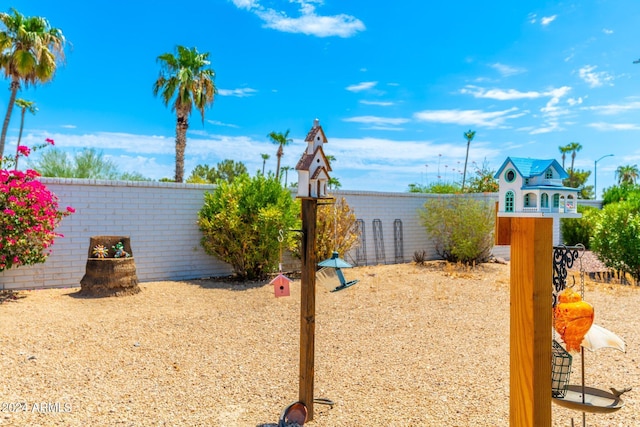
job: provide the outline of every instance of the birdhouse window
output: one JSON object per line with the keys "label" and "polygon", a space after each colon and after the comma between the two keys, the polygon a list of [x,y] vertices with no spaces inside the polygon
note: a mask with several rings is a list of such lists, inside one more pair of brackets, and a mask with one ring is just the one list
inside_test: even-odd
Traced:
{"label": "birdhouse window", "polygon": [[530,194],[526,194],[524,197],[524,206],[526,207],[530,207],[531,205],[531,201]]}
{"label": "birdhouse window", "polygon": [[513,182],[515,179],[516,175],[514,170],[512,169],[510,169],[506,171],[505,176],[505,180],[509,183]]}
{"label": "birdhouse window", "polygon": [[548,194],[547,193],[543,193],[541,196],[541,207],[544,208],[548,208],[549,206]]}
{"label": "birdhouse window", "polygon": [[558,208],[560,204],[560,195],[556,193],[553,197],[553,206],[554,208]]}
{"label": "birdhouse window", "polygon": [[545,179],[552,179],[553,177],[553,170],[550,168],[545,171]]}
{"label": "birdhouse window", "polygon": [[505,212],[513,212],[514,210],[514,195],[513,191],[508,191],[505,195]]}

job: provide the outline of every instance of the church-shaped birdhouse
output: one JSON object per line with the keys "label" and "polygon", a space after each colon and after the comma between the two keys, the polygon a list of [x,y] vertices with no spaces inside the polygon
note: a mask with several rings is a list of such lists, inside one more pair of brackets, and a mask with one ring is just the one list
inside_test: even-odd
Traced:
{"label": "church-shaped birdhouse", "polygon": [[312,127],[305,139],[307,146],[305,151],[296,166],[298,174],[298,191],[297,196],[303,198],[329,198],[327,191],[328,183],[330,178],[328,173],[331,169],[330,165],[323,151],[323,144],[327,142],[327,139],[322,128],[319,124],[319,120],[315,119]]}
{"label": "church-shaped birdhouse", "polygon": [[579,189],[565,186],[562,181],[570,176],[555,159],[546,160],[526,158],[508,157],[493,177],[499,181],[499,200],[497,213],[499,217],[544,217],[548,216],[556,218],[565,217],[578,218],[582,215],[577,212],[577,197]]}

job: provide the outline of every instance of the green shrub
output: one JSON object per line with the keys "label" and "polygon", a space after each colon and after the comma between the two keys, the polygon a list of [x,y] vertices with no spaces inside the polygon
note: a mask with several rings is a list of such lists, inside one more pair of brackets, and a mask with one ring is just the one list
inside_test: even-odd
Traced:
{"label": "green shrub", "polygon": [[201,243],[207,253],[231,265],[236,275],[241,279],[264,279],[268,273],[277,271],[280,253],[279,230],[284,230],[285,240],[282,244],[284,250],[293,247],[294,241],[300,237],[287,231],[299,228],[300,209],[288,190],[284,189],[274,178],[258,175],[253,178],[243,174],[235,178],[232,183],[220,181],[213,193],[206,193],[204,206],[199,213],[198,224],[203,234]]}
{"label": "green shrub", "polygon": [[462,262],[468,264],[487,262],[494,242],[493,237],[495,219],[494,214],[495,203],[486,201],[463,197],[439,197],[427,201],[424,206],[424,210],[419,211],[420,218],[428,233],[434,241],[436,253],[446,260],[453,262]]}
{"label": "green shrub", "polygon": [[640,206],[640,185],[629,183],[624,183],[622,184],[613,186],[604,190],[603,197],[603,206],[623,201],[632,201],[636,206]]}
{"label": "green shrub", "polygon": [[620,202],[606,205],[600,213],[594,231],[594,235],[591,240],[591,248],[608,268],[630,274],[637,283],[640,278],[640,214],[636,205],[630,202]]}
{"label": "green shrub", "polygon": [[590,249],[590,240],[594,233],[594,229],[598,218],[599,209],[589,206],[578,205],[577,209],[579,213],[582,213],[582,218],[562,218],[560,224],[563,242],[565,245],[574,246],[580,243],[584,245],[586,249]]}
{"label": "green shrub", "polygon": [[321,205],[318,208],[316,226],[316,260],[321,261],[331,257],[333,251],[337,251],[342,257],[358,244],[358,236],[356,228],[356,216],[353,210],[349,207],[344,198],[341,198],[333,204]]}

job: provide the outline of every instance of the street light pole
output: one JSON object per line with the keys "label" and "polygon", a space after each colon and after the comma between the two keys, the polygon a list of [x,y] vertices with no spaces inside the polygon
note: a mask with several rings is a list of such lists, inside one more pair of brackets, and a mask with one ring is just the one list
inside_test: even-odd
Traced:
{"label": "street light pole", "polygon": [[594,186],[595,200],[597,200],[597,163],[604,158],[614,156],[613,154],[609,154],[601,157],[594,162]]}

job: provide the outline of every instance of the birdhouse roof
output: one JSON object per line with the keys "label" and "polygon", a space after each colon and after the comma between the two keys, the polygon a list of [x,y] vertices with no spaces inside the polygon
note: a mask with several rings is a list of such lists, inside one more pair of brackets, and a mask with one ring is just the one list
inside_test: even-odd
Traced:
{"label": "birdhouse roof", "polygon": [[525,178],[530,178],[544,174],[549,167],[553,167],[558,173],[561,179],[568,178],[569,175],[555,159],[534,159],[530,158],[508,157],[494,176],[497,180],[501,174],[510,162],[518,173]]}
{"label": "birdhouse roof", "polygon": [[302,155],[295,168],[297,170],[310,170],[311,164],[319,151],[322,157],[325,167],[328,172],[332,170],[330,166],[329,162],[324,154],[321,146],[318,146],[312,155],[307,154],[306,152]]}
{"label": "birdhouse roof", "polygon": [[325,167],[321,167],[317,168],[311,177],[311,179],[317,179],[321,178],[321,175],[324,175],[324,178],[329,179],[329,176]]}
{"label": "birdhouse roof", "polygon": [[319,133],[321,137],[321,141],[326,144],[328,141],[321,126],[317,124],[317,126],[312,127],[305,138],[305,142],[311,142],[315,141],[316,137]]}

